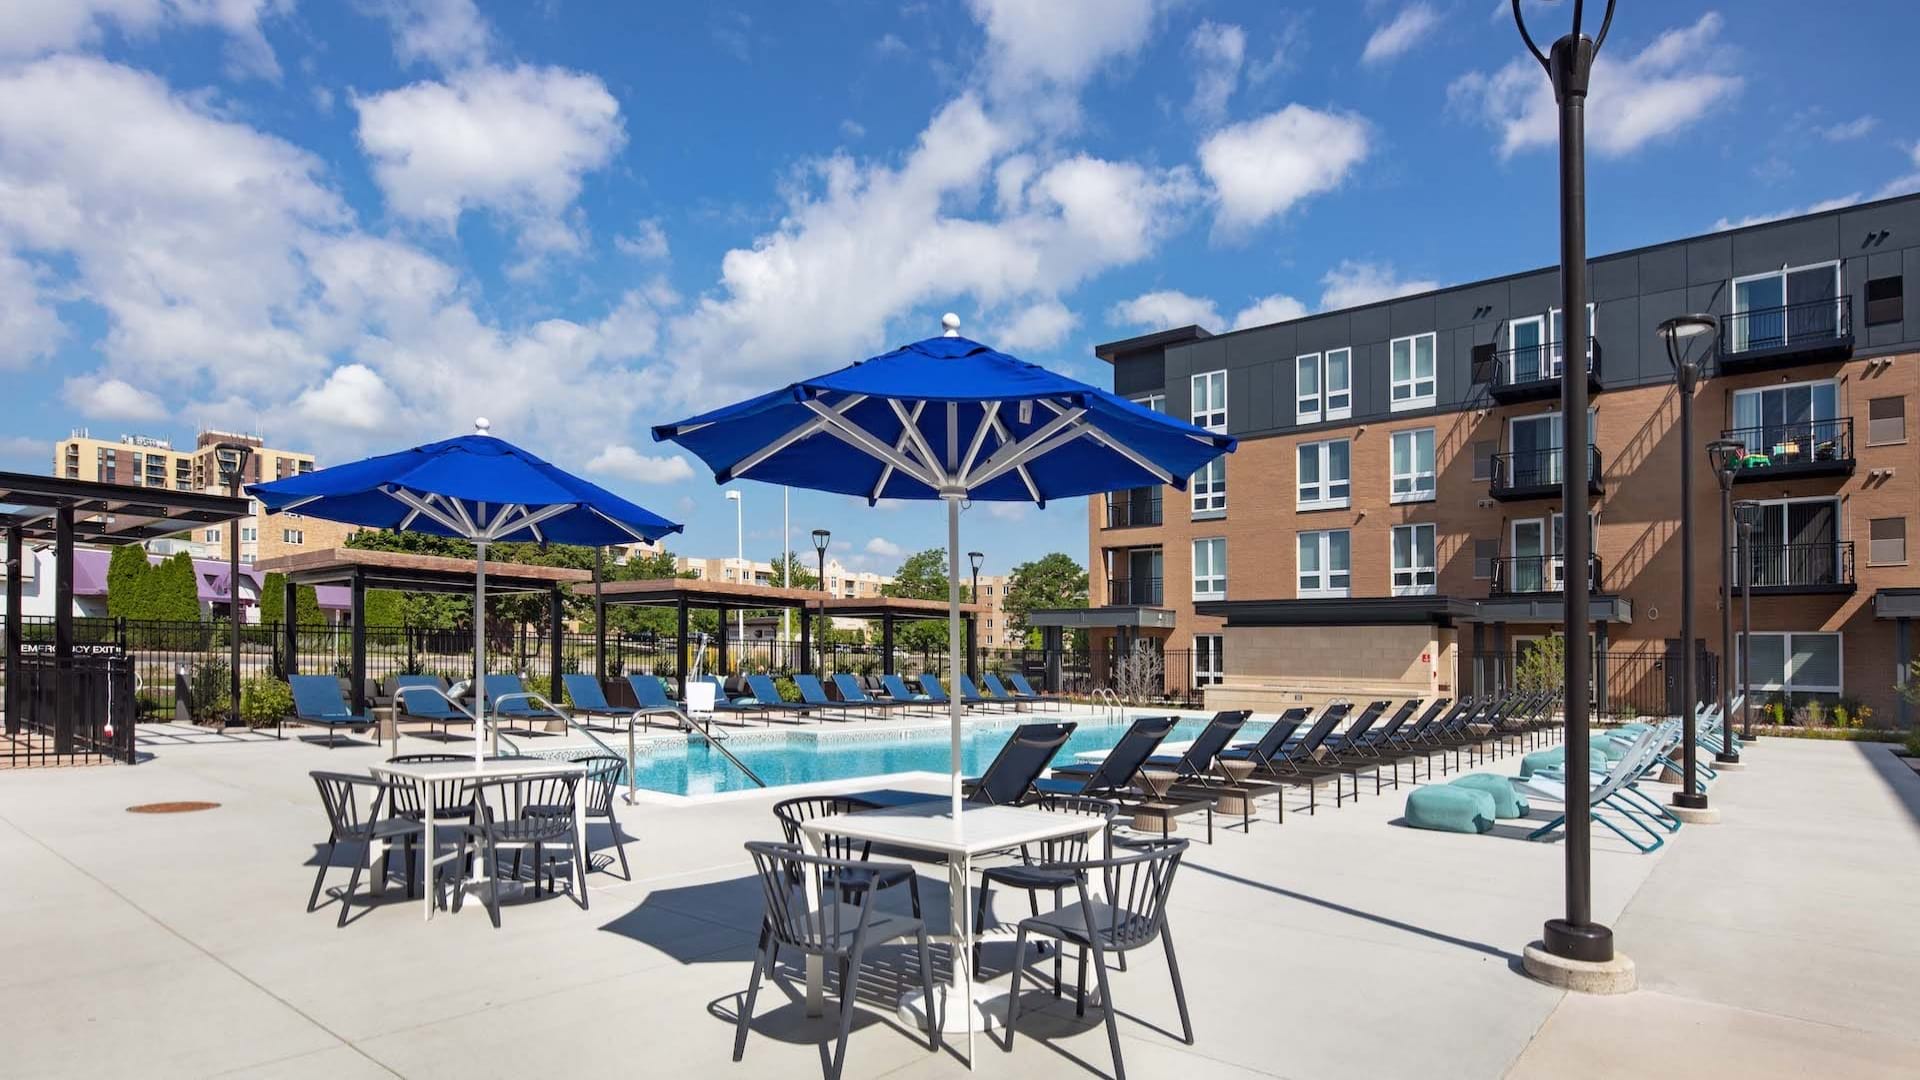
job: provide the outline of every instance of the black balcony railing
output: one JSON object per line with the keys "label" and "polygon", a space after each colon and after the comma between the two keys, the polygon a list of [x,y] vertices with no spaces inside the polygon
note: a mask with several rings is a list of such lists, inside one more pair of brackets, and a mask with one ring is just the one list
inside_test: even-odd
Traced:
{"label": "black balcony railing", "polygon": [[[1534,451],[1496,453],[1492,458],[1493,473],[1489,493],[1496,499],[1509,499],[1551,497],[1562,485],[1564,463],[1560,447]],[[1597,448],[1589,446],[1589,490],[1597,495],[1601,490],[1601,459]]]}
{"label": "black balcony railing", "polygon": [[1851,592],[1856,586],[1853,543],[1849,541],[1777,545],[1755,544],[1749,554],[1750,562],[1749,579],[1753,589],[1782,593],[1799,592]]}
{"label": "black balcony railing", "polygon": [[1115,579],[1109,582],[1109,603],[1113,606],[1158,606],[1162,604],[1162,579],[1157,577],[1147,578],[1137,578]]}
{"label": "black balcony railing", "polygon": [[[1520,595],[1561,592],[1565,585],[1566,561],[1564,554],[1500,557],[1493,561],[1490,595]],[[1595,592],[1601,591],[1601,565],[1597,556],[1589,556],[1589,589]]]}
{"label": "black balcony railing", "polygon": [[[1563,360],[1564,343],[1554,341],[1531,346],[1495,351],[1482,381],[1488,382],[1491,396],[1500,401],[1521,401],[1557,395],[1561,375],[1566,365]],[[1590,386],[1598,386],[1601,350],[1598,340],[1590,339],[1586,367]]]}
{"label": "black balcony railing", "polygon": [[1722,431],[1722,438],[1740,444],[1742,449],[1737,459],[1736,482],[1795,475],[1850,474],[1854,467],[1853,432],[1850,417],[1823,420],[1770,424]]}
{"label": "black balcony railing", "polygon": [[1106,528],[1112,529],[1161,525],[1163,520],[1161,487],[1131,489],[1124,491],[1109,493],[1106,503]]}
{"label": "black balcony railing", "polygon": [[1721,362],[1738,366],[1754,361],[1849,350],[1853,340],[1850,313],[1850,297],[1845,295],[1730,313],[1722,317],[1719,344]]}

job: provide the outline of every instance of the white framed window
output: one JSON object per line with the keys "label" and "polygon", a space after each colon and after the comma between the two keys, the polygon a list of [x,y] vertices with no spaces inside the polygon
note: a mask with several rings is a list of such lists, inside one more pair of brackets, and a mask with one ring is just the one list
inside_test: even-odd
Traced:
{"label": "white framed window", "polygon": [[258,538],[258,531],[257,527],[251,526],[243,526],[240,530],[240,539],[244,542],[256,542]]}
{"label": "white framed window", "polygon": [[1422,428],[1392,433],[1391,442],[1391,488],[1390,501],[1395,503],[1432,501],[1436,496],[1435,428]]}
{"label": "white framed window", "polygon": [[304,543],[304,535],[303,530],[297,529],[283,529],[283,542],[292,545],[300,545]]}
{"label": "white framed window", "polygon": [[[1751,636],[1751,670],[1740,682],[1748,693],[1766,695],[1774,693],[1837,696],[1843,693],[1843,636],[1837,632],[1754,632]],[[1741,652],[1736,644],[1736,665]]]}
{"label": "white framed window", "polygon": [[210,528],[205,531],[205,542],[216,543],[220,541],[221,537],[221,530],[218,528]]}
{"label": "white framed window", "polygon": [[1224,515],[1226,508],[1226,461],[1224,456],[1214,460],[1193,475],[1190,481],[1190,492],[1192,499],[1192,512],[1195,517],[1216,517]]}
{"label": "white framed window", "polygon": [[1132,400],[1153,412],[1165,414],[1166,410],[1166,398],[1164,393],[1152,393]]}
{"label": "white framed window", "polygon": [[1350,439],[1338,439],[1303,443],[1297,447],[1297,510],[1335,509],[1349,507],[1351,500],[1350,459]]}
{"label": "white framed window", "polygon": [[1396,525],[1392,531],[1392,596],[1432,595],[1436,592],[1437,577],[1435,525],[1431,524]]}
{"label": "white framed window", "polygon": [[1301,532],[1297,534],[1297,574],[1298,596],[1302,598],[1322,597],[1343,598],[1351,595],[1351,533],[1345,529]]}
{"label": "white framed window", "polygon": [[1216,537],[1193,541],[1193,600],[1219,600],[1225,598],[1227,585],[1226,552],[1226,539]]}
{"label": "white framed window", "polygon": [[1196,426],[1210,430],[1224,432],[1227,426],[1227,371],[1221,370],[1191,375],[1191,421]]}
{"label": "white framed window", "polygon": [[1301,424],[1350,418],[1351,414],[1351,349],[1341,348],[1318,353],[1302,354],[1296,358],[1296,422]]}
{"label": "white framed window", "polygon": [[1436,333],[1428,333],[1393,339],[1390,344],[1390,411],[1401,411],[1432,407],[1436,400]]}
{"label": "white framed window", "polygon": [[[1564,321],[1562,309],[1555,307],[1549,311],[1550,332],[1549,343],[1549,369],[1551,374],[1557,377],[1563,369],[1565,349]],[[1587,315],[1587,330],[1586,353],[1590,363],[1593,353],[1595,329],[1595,305],[1591,301],[1586,305]]]}
{"label": "white framed window", "polygon": [[1723,330],[1730,352],[1782,347],[1801,340],[1832,339],[1840,330],[1840,308],[1842,303],[1841,266],[1838,260],[1796,267],[1784,266],[1777,270],[1732,279],[1732,314]]}
{"label": "white framed window", "polygon": [[1194,664],[1194,678],[1196,686],[1218,685],[1223,681],[1224,673],[1223,651],[1224,637],[1218,634],[1196,634],[1193,638]]}
{"label": "white framed window", "polygon": [[1729,437],[1741,443],[1753,455],[1764,456],[1780,465],[1838,458],[1844,424],[1839,403],[1839,388],[1836,380],[1823,379],[1737,390],[1733,393],[1732,428]]}

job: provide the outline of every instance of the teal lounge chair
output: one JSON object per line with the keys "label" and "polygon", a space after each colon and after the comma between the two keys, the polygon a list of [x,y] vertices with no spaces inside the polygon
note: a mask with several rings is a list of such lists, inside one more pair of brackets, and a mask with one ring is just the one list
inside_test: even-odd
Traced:
{"label": "teal lounge chair", "polygon": [[1010,672],[1006,679],[1011,685],[1014,692],[1013,696],[1031,703],[1041,703],[1058,705],[1066,699],[1059,696],[1041,694],[1034,689],[1024,674],[1017,672]]}
{"label": "teal lounge chair", "polygon": [[[540,736],[554,733],[534,728],[536,722],[559,720],[564,725],[567,719],[564,715],[537,704],[528,696],[529,692],[520,676],[516,674],[489,673],[486,677],[487,708],[490,715],[499,719],[503,733],[531,736]],[[510,726],[516,721],[524,726],[518,727]]]}
{"label": "teal lounge chair", "polygon": [[[288,679],[294,700],[293,720],[299,723],[323,727],[329,731],[326,740],[329,749],[341,745],[338,733],[342,727],[360,733],[376,723],[371,716],[353,713],[344,698],[337,679],[333,676],[294,675]],[[347,739],[353,745],[363,745]]]}
{"label": "teal lounge chair", "polygon": [[939,711],[933,708],[933,700],[925,694],[916,692],[910,689],[903,678],[895,673],[882,676],[882,680],[891,701],[910,704],[914,707],[934,712]]}

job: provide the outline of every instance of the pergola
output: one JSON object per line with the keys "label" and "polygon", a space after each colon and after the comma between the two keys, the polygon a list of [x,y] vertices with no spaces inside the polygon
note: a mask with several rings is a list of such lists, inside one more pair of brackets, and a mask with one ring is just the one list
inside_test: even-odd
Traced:
{"label": "pergola", "polygon": [[[288,673],[297,671],[297,620],[294,616],[298,586],[346,586],[350,595],[353,704],[356,713],[365,711],[364,689],[366,677],[365,596],[367,589],[472,594],[478,566],[473,559],[351,548],[337,548],[278,557],[254,564],[263,573],[281,573],[284,578],[284,646]],[[488,561],[486,573],[488,596],[545,592],[549,599],[551,647],[556,672],[562,650],[564,626],[563,588],[592,582],[592,572],[580,569]]]}
{"label": "pergola", "polygon": [[[805,614],[810,610],[829,616],[875,618],[882,622],[883,670],[892,674],[894,629],[896,622],[947,618],[948,606],[945,602],[895,597],[835,598],[821,591],[686,578],[659,578],[602,583],[600,598],[605,605],[627,604],[674,608],[677,614],[677,640],[682,643],[682,661],[676,664],[678,689],[684,701],[685,681],[684,644],[689,635],[689,616],[692,609],[713,610],[719,617],[715,642],[722,669],[730,656],[726,614],[736,611],[789,610],[800,611],[800,669],[809,674],[812,663],[812,626]],[[970,669],[977,668],[975,620],[983,606],[962,604]],[[605,624],[601,619],[596,632],[596,674],[604,676]]]}
{"label": "pergola", "polygon": [[[24,624],[23,558],[26,542],[52,543],[55,557],[53,662],[59,691],[54,711],[54,753],[72,752],[77,697],[63,690],[74,667],[73,598],[74,579],[73,552],[76,544],[121,545],[138,543],[244,517],[251,513],[249,500],[220,495],[7,472],[0,472],[0,528],[6,536],[5,709],[7,734],[19,734],[22,710],[18,695]],[[233,582],[228,587],[236,640],[241,613]]]}

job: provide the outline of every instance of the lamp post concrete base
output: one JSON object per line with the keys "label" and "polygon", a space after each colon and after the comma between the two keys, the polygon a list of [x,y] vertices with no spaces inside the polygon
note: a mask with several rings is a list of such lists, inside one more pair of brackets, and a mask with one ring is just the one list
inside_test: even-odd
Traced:
{"label": "lamp post concrete base", "polygon": [[1713,767],[1717,772],[1738,771],[1744,770],[1745,766],[1743,762],[1738,760],[1728,761],[1714,760]]}
{"label": "lamp post concrete base", "polygon": [[1523,955],[1523,967],[1527,975],[1540,982],[1562,989],[1591,994],[1619,994],[1633,992],[1637,984],[1634,961],[1624,954],[1616,952],[1611,960],[1600,962],[1583,961],[1563,958],[1548,952],[1539,940],[1526,945]]}
{"label": "lamp post concrete base", "polygon": [[1685,824],[1708,825],[1721,823],[1721,810],[1716,806],[1694,808],[1678,805],[1669,805],[1664,808],[1675,818]]}

